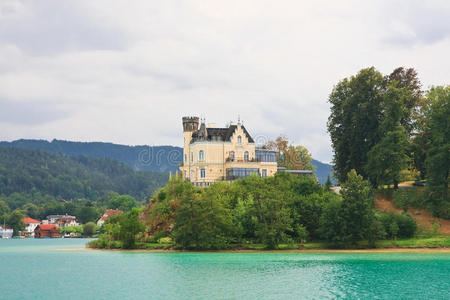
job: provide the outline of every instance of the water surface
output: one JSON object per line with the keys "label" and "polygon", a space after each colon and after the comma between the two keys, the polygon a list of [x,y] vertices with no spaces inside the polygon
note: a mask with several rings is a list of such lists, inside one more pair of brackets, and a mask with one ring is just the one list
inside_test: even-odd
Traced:
{"label": "water surface", "polygon": [[167,253],[140,253],[81,250],[73,249],[83,247],[87,240],[80,239],[33,239],[15,240],[0,240],[0,299],[317,299],[344,298],[365,299],[369,298],[388,299],[450,299],[450,254],[440,253]]}

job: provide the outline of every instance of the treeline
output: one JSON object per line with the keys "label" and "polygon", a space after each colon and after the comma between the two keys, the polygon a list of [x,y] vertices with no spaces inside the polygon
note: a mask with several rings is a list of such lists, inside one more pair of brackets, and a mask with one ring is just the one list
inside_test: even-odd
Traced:
{"label": "treeline", "polygon": [[[362,241],[373,247],[376,240],[388,237],[411,237],[416,231],[416,221],[408,214],[394,216],[373,210],[373,198],[371,186],[353,170],[348,176],[346,183],[342,185],[342,196],[331,192],[311,178],[294,176],[287,173],[278,173],[273,177],[263,178],[252,176],[229,183],[220,182],[204,189],[195,188],[192,184],[179,178],[173,178],[168,184],[157,192],[142,215],[146,227],[134,235],[138,244],[147,241],[156,241],[164,239],[174,242],[174,247],[181,249],[224,249],[240,247],[248,244],[259,243],[270,249],[277,248],[279,244],[301,244],[309,240],[323,241],[331,247],[354,247]],[[116,248],[121,247],[120,222],[114,223],[91,247]]]}
{"label": "treeline", "polygon": [[20,139],[15,141],[9,142],[4,141],[0,142],[0,147],[9,147],[33,150],[40,150],[48,152],[59,153],[64,155],[73,157],[84,156],[96,158],[107,158],[124,163],[134,169],[142,171],[163,172],[176,172],[182,160],[182,148],[170,146],[131,146],[108,143],[100,142],[76,142],[60,140],[55,139],[50,142],[45,140]]}
{"label": "treeline", "polygon": [[330,134],[334,151],[334,172],[340,182],[344,182],[349,171],[353,168],[366,179],[368,179],[373,187],[393,186],[397,188],[400,181],[405,178],[426,180],[426,190],[423,208],[430,210],[436,216],[450,219],[450,203],[448,196],[450,161],[450,86],[437,86],[423,92],[417,73],[414,69],[397,68],[390,75],[383,75],[373,67],[361,70],[358,74],[344,79],[337,84],[330,95],[331,111],[328,122],[328,130]]}
{"label": "treeline", "polygon": [[[135,171],[126,165],[112,160],[84,157],[69,157],[56,153],[49,153],[42,151],[0,147],[0,195],[8,196],[14,193],[25,195],[32,195],[37,193],[55,198],[68,200],[77,199],[85,199],[94,200],[112,191],[122,194],[128,194],[140,199],[151,196],[156,189],[162,186],[167,182],[168,174]],[[17,205],[12,203],[10,208],[15,209]],[[30,202],[36,202],[31,197]]]}

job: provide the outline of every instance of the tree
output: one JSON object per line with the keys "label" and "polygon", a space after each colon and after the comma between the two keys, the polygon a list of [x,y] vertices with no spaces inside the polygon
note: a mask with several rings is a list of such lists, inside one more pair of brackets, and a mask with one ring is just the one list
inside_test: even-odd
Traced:
{"label": "tree", "polygon": [[328,174],[327,179],[324,186],[326,191],[330,191],[330,190],[333,185],[331,181],[330,177]]}
{"label": "tree", "polygon": [[429,138],[429,147],[427,153],[426,161],[427,191],[429,199],[434,215],[447,218],[450,218],[450,206],[448,194],[450,163],[450,90],[450,86],[445,87],[435,87],[431,88],[427,95],[431,103],[428,115],[426,128]]}
{"label": "tree", "polygon": [[88,237],[90,237],[95,234],[96,230],[96,224],[92,222],[89,222],[85,224],[83,228],[83,236]]}
{"label": "tree", "polygon": [[379,141],[379,128],[382,118],[382,109],[383,93],[385,86],[385,82],[381,73],[372,68],[363,69],[356,75],[341,81],[334,87],[332,92],[329,97],[329,101],[331,105],[331,112],[327,124],[331,139],[334,152],[334,168],[335,174],[340,182],[345,181],[348,173],[352,168],[365,177],[367,177],[365,166],[367,162],[367,154],[372,147]]}
{"label": "tree", "polygon": [[25,224],[23,221],[24,217],[25,217],[21,210],[14,210],[9,216],[7,222],[7,224],[13,228],[13,235],[16,236],[19,234],[19,231],[23,231],[25,228]]}
{"label": "tree", "polygon": [[306,240],[308,237],[308,232],[305,226],[301,225],[297,225],[296,230],[299,240],[299,242],[302,246],[306,241]]}
{"label": "tree", "polygon": [[373,186],[376,187],[380,185],[387,185],[394,184],[394,188],[397,189],[400,181],[400,172],[408,166],[409,159],[406,153],[408,145],[407,136],[405,131],[402,126],[398,125],[394,130],[387,132],[385,136],[368,153],[367,171],[368,177]]}
{"label": "tree", "polygon": [[269,141],[265,146],[269,149],[278,151],[279,156],[278,161],[279,166],[294,170],[314,170],[314,166],[311,164],[312,156],[308,149],[303,146],[290,144],[286,136],[280,134],[275,141]]}
{"label": "tree", "polygon": [[137,235],[145,230],[145,226],[140,222],[139,217],[140,211],[138,208],[134,208],[126,214],[121,215],[120,228],[120,239],[122,243],[122,247],[125,249],[131,249],[136,248]]}
{"label": "tree", "polygon": [[201,194],[192,194],[188,197],[181,199],[179,208],[173,233],[176,241],[182,248],[199,249],[227,249],[233,240],[234,234],[233,218],[230,210],[227,206],[226,195],[229,189],[228,184],[222,183],[216,183],[207,189],[203,190]]}
{"label": "tree", "polygon": [[336,246],[342,246],[355,245],[357,241],[364,239],[369,239],[369,243],[373,245],[378,235],[378,231],[374,223],[376,220],[372,209],[373,205],[373,195],[370,187],[367,181],[363,180],[362,176],[358,175],[355,170],[351,170],[348,174],[346,182],[342,184],[341,194],[342,196],[342,201],[333,201],[327,206],[321,219],[321,228],[322,236]]}
{"label": "tree", "polygon": [[79,222],[83,224],[92,221],[90,222],[95,221],[99,218],[99,214],[96,207],[93,206],[90,202],[86,202],[84,206],[79,207],[76,211],[76,217],[78,218]]}
{"label": "tree", "polygon": [[[335,173],[340,182],[345,180],[346,175],[350,169],[354,169],[365,178],[369,177],[369,172],[374,170],[376,157],[389,156],[384,146],[388,145],[391,152],[402,154],[390,159],[398,166],[405,165],[405,155],[410,151],[409,138],[413,136],[420,124],[423,100],[420,82],[414,69],[397,68],[388,76],[384,77],[372,67],[361,71],[349,79],[344,79],[335,86],[329,97],[331,105],[331,112],[328,122],[328,130],[330,134],[334,151]],[[375,186],[381,184],[374,180],[380,177],[380,167],[372,174],[371,183]],[[389,143],[396,139],[403,139],[399,145]],[[389,176],[392,181],[397,171],[391,170]],[[383,145],[369,152],[382,141]],[[370,169],[368,165],[368,160],[372,160]]]}
{"label": "tree", "polygon": [[0,199],[0,218],[2,218],[1,221],[3,221],[3,217],[10,212],[10,209],[8,205],[5,201]]}
{"label": "tree", "polygon": [[109,206],[114,209],[119,209],[123,211],[123,212],[127,212],[131,210],[134,207],[138,207],[137,202],[135,198],[129,195],[117,195],[111,199],[110,202]]}
{"label": "tree", "polygon": [[397,238],[398,232],[399,232],[399,228],[398,224],[394,221],[390,224],[389,229],[391,234],[394,240],[398,239]]}

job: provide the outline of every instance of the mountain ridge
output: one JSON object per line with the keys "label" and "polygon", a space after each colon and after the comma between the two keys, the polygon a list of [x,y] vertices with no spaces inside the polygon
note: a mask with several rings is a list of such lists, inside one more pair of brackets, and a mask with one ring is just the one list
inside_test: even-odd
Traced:
{"label": "mountain ridge", "polygon": [[[182,162],[182,148],[168,145],[164,146],[159,146],[139,145],[133,146],[104,142],[79,142],[53,139],[52,141],[33,139],[21,139],[13,141],[0,141],[0,147],[11,147],[24,149],[37,150],[64,154],[70,156],[85,156],[97,158],[107,158],[124,163],[136,170],[158,172],[176,172],[180,163]],[[313,159],[312,163],[316,168],[315,173],[319,182],[323,184],[329,175],[332,180],[332,165]]]}

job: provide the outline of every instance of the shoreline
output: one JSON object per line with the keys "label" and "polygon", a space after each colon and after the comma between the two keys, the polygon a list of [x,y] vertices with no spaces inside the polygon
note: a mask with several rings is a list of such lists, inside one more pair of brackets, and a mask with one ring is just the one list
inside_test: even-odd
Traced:
{"label": "shoreline", "polygon": [[79,248],[66,248],[56,249],[56,251],[96,251],[142,253],[300,253],[372,253],[446,253],[450,254],[450,248],[386,248],[364,249],[298,249],[276,250],[257,250],[247,249],[213,250],[180,250],[148,249],[102,249],[81,247]]}

